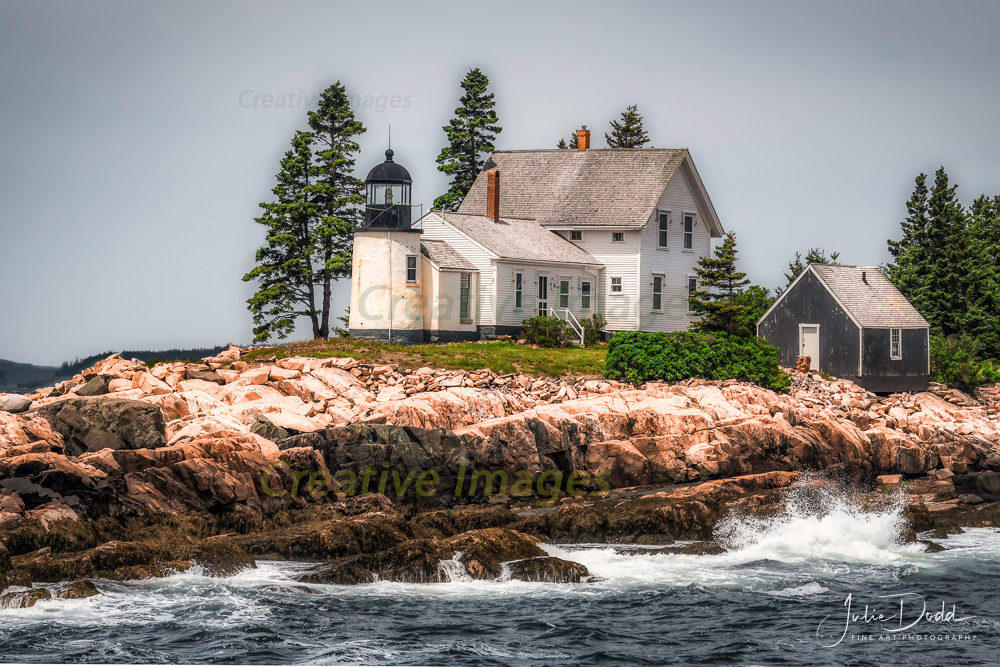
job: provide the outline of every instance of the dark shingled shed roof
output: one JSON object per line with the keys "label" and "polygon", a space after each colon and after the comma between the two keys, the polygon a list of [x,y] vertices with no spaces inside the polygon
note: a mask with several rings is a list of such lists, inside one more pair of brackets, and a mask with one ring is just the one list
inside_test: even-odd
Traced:
{"label": "dark shingled shed roof", "polygon": [[[582,151],[564,149],[509,151],[494,152],[465,198],[458,212],[463,214],[482,215],[486,212],[486,171],[497,168],[500,173],[500,212],[502,217],[533,219],[544,225],[642,227],[650,219],[666,186],[688,156],[688,149],[590,149]],[[715,235],[721,235],[721,229],[706,193],[703,215],[712,219]],[[695,183],[690,183],[694,190],[703,188],[692,166]]]}
{"label": "dark shingled shed roof", "polygon": [[877,266],[858,266],[823,264],[809,264],[810,267],[860,326],[868,328],[916,328],[929,327],[928,323],[904,296],[888,279]]}

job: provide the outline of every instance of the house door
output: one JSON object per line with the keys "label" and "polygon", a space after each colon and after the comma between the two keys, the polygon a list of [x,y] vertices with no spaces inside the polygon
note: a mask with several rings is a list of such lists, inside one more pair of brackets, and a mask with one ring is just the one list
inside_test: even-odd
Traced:
{"label": "house door", "polygon": [[800,332],[800,356],[810,356],[810,370],[819,370],[819,325],[813,325],[801,324],[799,328]]}
{"label": "house door", "polygon": [[538,276],[538,287],[537,300],[538,316],[546,316],[549,314],[547,302],[547,293],[548,289],[547,276]]}

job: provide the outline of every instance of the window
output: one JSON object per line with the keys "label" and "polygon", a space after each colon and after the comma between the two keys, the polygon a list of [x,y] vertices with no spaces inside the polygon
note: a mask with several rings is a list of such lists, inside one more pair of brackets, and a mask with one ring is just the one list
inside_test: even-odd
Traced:
{"label": "window", "polygon": [[654,275],[652,282],[652,311],[662,311],[662,299],[663,283],[664,279],[662,275]]}
{"label": "window", "polygon": [[582,241],[582,230],[572,230],[570,233],[570,241]]}
{"label": "window", "polygon": [[623,292],[622,283],[622,277],[610,277],[610,290],[612,294],[620,294]]}
{"label": "window", "polygon": [[658,227],[658,248],[668,248],[669,212],[664,212],[659,214]]}
{"label": "window", "polygon": [[408,255],[406,258],[406,278],[407,282],[417,282],[417,257],[414,255]]}
{"label": "window", "polygon": [[624,243],[624,232],[612,232],[612,242],[619,243]]}
{"label": "window", "polygon": [[547,276],[538,276],[537,307],[539,316],[549,316],[549,311],[547,305]]}
{"label": "window", "polygon": [[567,279],[561,279],[559,287],[559,307],[565,309],[569,308],[569,299],[570,281]]}
{"label": "window", "polygon": [[901,329],[890,329],[890,356],[892,360],[898,360],[902,359],[901,342]]}
{"label": "window", "polygon": [[514,307],[518,310],[522,309],[523,299],[523,273],[517,271],[514,275],[514,298],[515,300]]}
{"label": "window", "polygon": [[471,273],[460,273],[460,320],[470,320],[470,301]]}
{"label": "window", "polygon": [[684,218],[683,243],[683,248],[686,250],[693,250],[693,236],[694,216],[685,213]]}
{"label": "window", "polygon": [[698,289],[698,285],[697,278],[689,275],[688,280],[688,313],[696,312],[698,305],[695,299],[695,294]]}
{"label": "window", "polygon": [[591,284],[588,280],[581,283],[581,310],[590,310],[591,306]]}

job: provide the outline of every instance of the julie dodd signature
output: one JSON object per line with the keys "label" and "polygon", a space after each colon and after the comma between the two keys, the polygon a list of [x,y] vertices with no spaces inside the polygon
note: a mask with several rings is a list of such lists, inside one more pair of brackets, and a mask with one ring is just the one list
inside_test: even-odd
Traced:
{"label": "julie dodd signature", "polygon": [[[850,635],[852,639],[870,640],[876,638],[872,633],[877,629],[886,635],[878,638],[891,639],[898,638],[899,634],[912,633],[914,639],[943,639],[964,640],[973,639],[975,635],[955,634],[943,629],[947,624],[969,620],[971,616],[958,617],[955,604],[949,607],[943,600],[938,608],[937,603],[929,603],[922,595],[915,593],[901,593],[877,597],[887,600],[885,612],[865,604],[862,612],[855,604],[852,594],[848,594],[844,602],[845,613],[826,615],[817,628],[816,637],[822,646],[829,648],[836,646]],[[927,636],[915,633],[934,628]]]}

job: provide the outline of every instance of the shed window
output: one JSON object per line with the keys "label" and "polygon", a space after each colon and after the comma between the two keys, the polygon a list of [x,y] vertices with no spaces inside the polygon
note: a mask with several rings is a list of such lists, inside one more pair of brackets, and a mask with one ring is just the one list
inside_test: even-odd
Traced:
{"label": "shed window", "polygon": [[890,329],[890,356],[892,360],[898,360],[902,359],[901,340],[901,329]]}
{"label": "shed window", "polygon": [[417,257],[414,255],[408,255],[406,258],[406,278],[407,282],[417,282]]}
{"label": "shed window", "polygon": [[664,212],[659,214],[658,227],[658,248],[668,248],[669,212]]}
{"label": "shed window", "polygon": [[582,230],[572,230],[570,233],[570,241],[582,241]]}
{"label": "shed window", "polygon": [[625,239],[624,238],[624,232],[612,232],[612,242],[619,243],[623,243]]}
{"label": "shed window", "polygon": [[522,309],[523,297],[523,272],[516,272],[514,282],[514,301],[515,299],[514,307],[519,310]]}
{"label": "shed window", "polygon": [[684,217],[683,246],[684,250],[689,250],[693,249],[693,236],[694,216],[686,214]]}
{"label": "shed window", "polygon": [[470,312],[470,299],[471,273],[460,273],[460,320],[466,320],[470,319],[469,310]]}
{"label": "shed window", "polygon": [[590,310],[591,306],[591,282],[587,281],[583,281],[581,284],[581,310]]}
{"label": "shed window", "polygon": [[652,311],[662,311],[662,297],[664,277],[661,275],[654,275],[652,279]]}
{"label": "shed window", "polygon": [[623,292],[622,283],[622,277],[610,277],[610,290],[612,294],[620,294]]}

